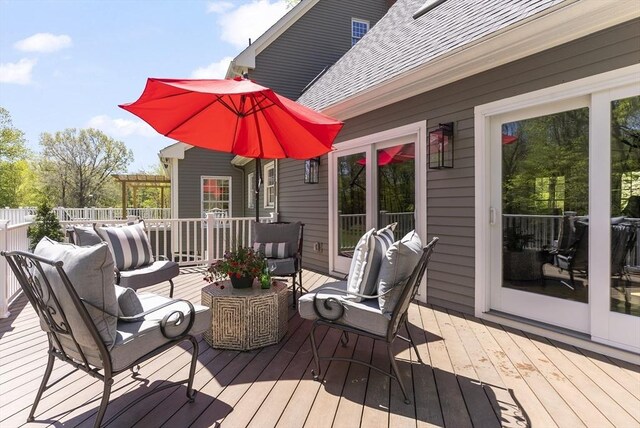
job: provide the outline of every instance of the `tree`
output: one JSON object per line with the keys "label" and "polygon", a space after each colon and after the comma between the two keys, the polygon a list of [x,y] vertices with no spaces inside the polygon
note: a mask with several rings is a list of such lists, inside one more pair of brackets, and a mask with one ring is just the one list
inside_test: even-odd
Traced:
{"label": "tree", "polygon": [[30,240],[30,249],[33,251],[40,240],[45,236],[60,243],[64,237],[60,223],[57,217],[47,202],[43,202],[38,208],[35,222],[28,230],[28,236]]}
{"label": "tree", "polygon": [[39,165],[39,174],[48,194],[56,197],[58,205],[73,207],[84,207],[100,198],[103,191],[112,174],[124,172],[133,158],[132,152],[128,150],[123,142],[112,139],[97,129],[67,129],[53,134],[43,133],[39,142],[43,149]]}
{"label": "tree", "polygon": [[20,176],[20,167],[19,162],[24,161],[28,154],[25,144],[24,132],[13,126],[10,114],[6,109],[0,107],[0,206],[19,206],[19,187],[20,181],[15,178]]}

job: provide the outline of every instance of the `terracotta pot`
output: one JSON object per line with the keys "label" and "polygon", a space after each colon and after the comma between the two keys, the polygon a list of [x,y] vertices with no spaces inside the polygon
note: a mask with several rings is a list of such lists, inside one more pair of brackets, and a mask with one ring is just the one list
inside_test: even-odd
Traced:
{"label": "terracotta pot", "polygon": [[253,284],[254,278],[255,277],[249,276],[244,276],[239,278],[234,275],[232,275],[230,279],[231,279],[231,283],[234,288],[251,288]]}

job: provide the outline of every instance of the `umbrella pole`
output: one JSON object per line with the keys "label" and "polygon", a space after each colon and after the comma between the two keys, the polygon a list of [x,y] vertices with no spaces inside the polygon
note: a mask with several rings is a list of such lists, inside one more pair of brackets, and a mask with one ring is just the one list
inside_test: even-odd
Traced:
{"label": "umbrella pole", "polygon": [[261,162],[260,158],[256,158],[255,162],[256,170],[254,175],[255,181],[255,189],[254,193],[255,201],[255,222],[258,223],[259,221],[259,202],[260,186],[261,178],[260,180],[261,172]]}

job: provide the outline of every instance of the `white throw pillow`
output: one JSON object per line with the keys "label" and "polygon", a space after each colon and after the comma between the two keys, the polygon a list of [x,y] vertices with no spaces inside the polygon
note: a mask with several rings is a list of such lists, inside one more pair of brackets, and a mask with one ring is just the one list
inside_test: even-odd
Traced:
{"label": "white throw pillow", "polygon": [[378,299],[380,308],[383,313],[389,317],[396,305],[407,279],[408,279],[417,265],[422,254],[422,243],[419,236],[415,231],[411,231],[400,240],[391,245],[382,259],[377,284],[377,291],[380,296]]}
{"label": "white throw pillow", "polygon": [[360,287],[362,283],[365,267],[372,257],[374,253],[370,250],[373,246],[373,236],[376,230],[373,228],[365,233],[358,242],[355,248],[350,267],[347,282],[347,292],[360,293]]}
{"label": "white throw pillow", "polygon": [[[377,279],[382,259],[388,249],[392,244],[394,240],[393,230],[395,226],[395,223],[377,231],[373,229],[365,234],[361,239],[356,247],[350,270],[348,282],[348,291],[365,295],[375,295],[377,287]],[[349,298],[358,302],[366,299],[359,297],[352,296]]]}

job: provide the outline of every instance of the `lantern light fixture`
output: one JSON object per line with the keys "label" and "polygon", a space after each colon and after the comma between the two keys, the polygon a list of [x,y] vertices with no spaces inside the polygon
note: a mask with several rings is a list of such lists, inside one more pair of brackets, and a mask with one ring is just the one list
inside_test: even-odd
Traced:
{"label": "lantern light fixture", "polygon": [[316,157],[318,158],[313,158],[305,160],[304,177],[304,184],[317,184],[319,181],[319,173],[320,157]]}
{"label": "lantern light fixture", "polygon": [[448,123],[441,123],[436,130],[429,132],[428,153],[428,165],[430,169],[438,169],[453,168],[453,122]]}

